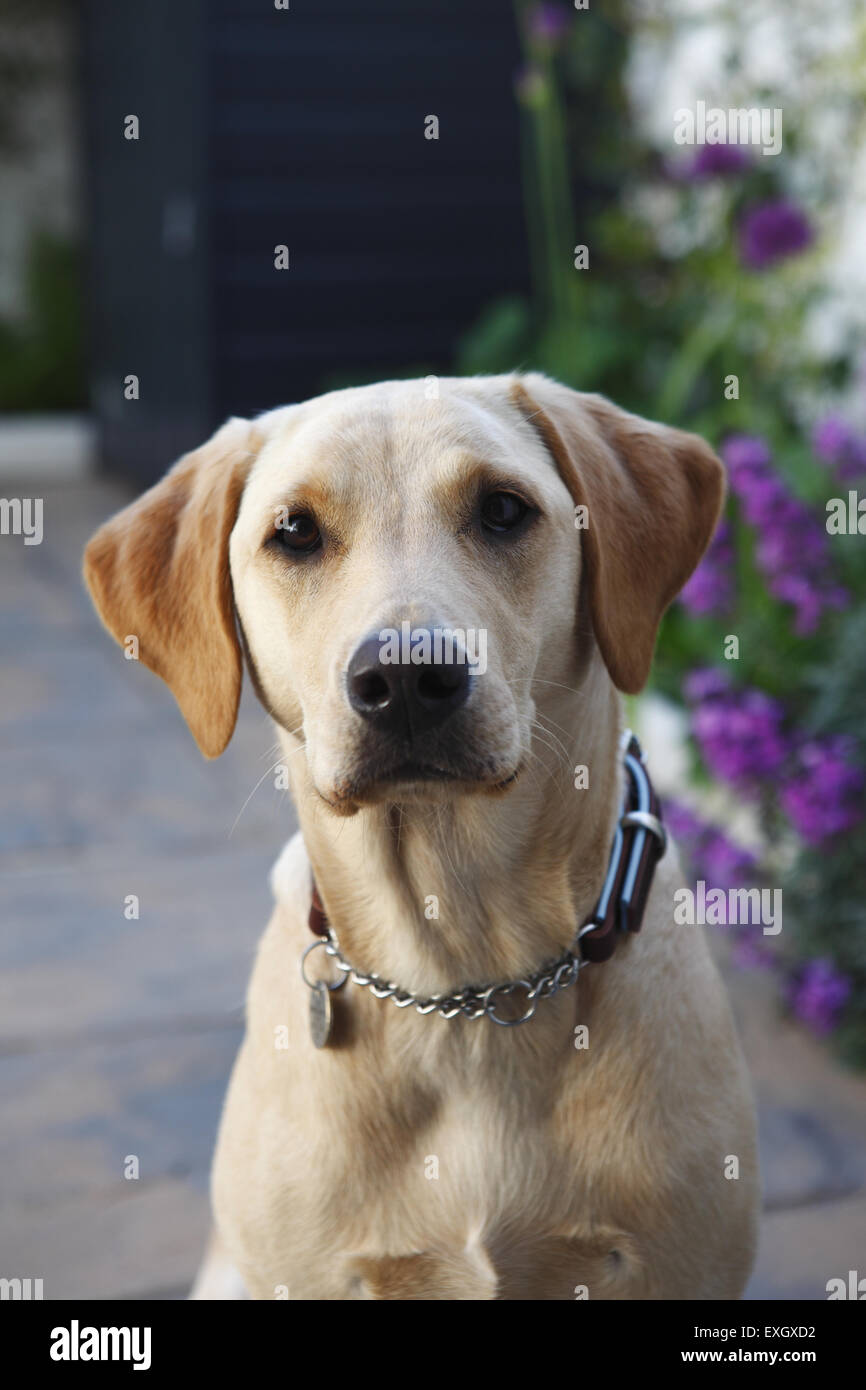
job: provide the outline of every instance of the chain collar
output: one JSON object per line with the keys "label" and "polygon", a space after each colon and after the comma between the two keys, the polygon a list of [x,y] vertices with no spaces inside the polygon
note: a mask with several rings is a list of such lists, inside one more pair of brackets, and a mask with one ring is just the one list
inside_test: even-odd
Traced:
{"label": "chain collar", "polygon": [[[458,1016],[473,1020],[485,1016],[500,1026],[511,1027],[528,1022],[535,1014],[539,1000],[551,997],[574,983],[585,964],[609,958],[622,931],[639,931],[655,866],[666,850],[667,838],[661,819],[661,809],[645,769],[642,751],[635,736],[626,730],[622,742],[626,774],[626,788],[603,889],[593,914],[577,933],[571,947],[557,960],[547,964],[534,974],[511,982],[466,987],[456,993],[418,996],[374,974],[362,974],[343,957],[314,885],[309,923],[317,939],[306,948],[301,959],[301,973],[305,983],[319,997],[341,988],[348,981],[370,990],[376,998],[392,1000],[399,1009],[413,1006],[420,1015],[436,1013],[448,1021]],[[307,978],[306,957],[320,947],[333,959],[342,977],[332,984]],[[514,1018],[501,1017],[496,1010],[502,1000],[521,990],[525,992],[526,1002],[524,1013]]]}
{"label": "chain collar", "polygon": [[[525,1023],[534,1016],[540,999],[549,998],[574,983],[581,968],[588,963],[569,949],[557,960],[550,963],[531,976],[514,981],[477,987],[469,986],[456,993],[418,996],[374,974],[362,974],[342,956],[332,930],[328,925],[326,937],[312,943],[303,953],[301,967],[303,978],[311,989],[316,984],[307,978],[305,967],[306,957],[320,946],[333,960],[344,977],[327,988],[337,990],[348,980],[359,986],[368,988],[376,998],[392,1000],[399,1009],[412,1006],[422,1015],[436,1013],[448,1020],[461,1016],[470,1019],[476,1019],[486,1015],[493,1023],[507,1027]],[[523,1014],[514,1018],[502,1018],[497,1012],[497,1003],[519,990],[526,992],[526,1007]],[[578,933],[577,939],[595,926],[591,922]]]}

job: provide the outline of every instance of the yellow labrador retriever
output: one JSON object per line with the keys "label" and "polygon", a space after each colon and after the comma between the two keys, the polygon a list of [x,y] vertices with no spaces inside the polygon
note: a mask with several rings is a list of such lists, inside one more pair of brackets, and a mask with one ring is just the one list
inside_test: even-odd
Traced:
{"label": "yellow labrador retriever", "polygon": [[[660,861],[637,930],[619,931],[611,958],[580,958],[581,931],[602,899],[625,827],[620,692],[637,692],[647,680],[659,618],[697,564],[718,520],[723,469],[700,438],[635,418],[607,401],[535,375],[439,380],[436,399],[419,380],[335,392],[249,421],[234,419],[98,532],[86,549],[85,576],[102,619],[116,638],[138,634],[141,659],[169,683],[204,755],[215,758],[232,737],[245,659],[259,695],[279,731],[301,827],[274,869],[275,910],[261,943],[248,996],[247,1030],[225,1103],[212,1181],[217,1236],[197,1296],[229,1297],[219,1272],[231,1264],[255,1299],[731,1299],[740,1296],[753,1262],[758,1187],[752,1098],[728,1004],[700,928],[674,926],[674,892],[683,879],[672,848]],[[643,807],[627,831],[661,845],[658,817]]]}

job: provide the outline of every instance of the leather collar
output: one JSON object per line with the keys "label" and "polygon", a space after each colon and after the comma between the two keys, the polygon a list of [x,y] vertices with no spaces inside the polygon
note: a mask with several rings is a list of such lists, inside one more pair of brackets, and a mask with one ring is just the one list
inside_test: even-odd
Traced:
{"label": "leather collar", "polygon": [[580,937],[581,952],[585,960],[595,963],[603,962],[612,955],[623,933],[640,931],[656,865],[663,856],[667,846],[667,834],[662,821],[661,804],[649,778],[640,744],[635,736],[627,731],[623,738],[626,787],[621,814],[614,836],[606,879],[595,910],[586,923]]}

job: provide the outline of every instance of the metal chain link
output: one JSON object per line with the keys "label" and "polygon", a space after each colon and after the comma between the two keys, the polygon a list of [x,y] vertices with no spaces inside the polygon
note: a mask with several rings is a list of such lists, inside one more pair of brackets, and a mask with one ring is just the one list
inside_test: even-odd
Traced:
{"label": "metal chain link", "polygon": [[[329,931],[327,939],[322,937],[321,944],[344,976],[358,986],[368,988],[376,998],[391,999],[400,1009],[413,1005],[419,1014],[437,1013],[448,1021],[459,1015],[470,1020],[485,1016],[498,1025],[509,1027],[524,1023],[534,1016],[539,999],[552,997],[561,990],[569,987],[577,978],[580,970],[586,962],[569,950],[561,957],[527,978],[502,984],[494,984],[484,987],[467,987],[457,993],[445,995],[417,996],[374,974],[366,975],[357,970],[342,956],[333,933]],[[499,1017],[495,1009],[500,996],[507,996],[520,989],[526,990],[527,1006],[522,1016],[511,1019]]]}

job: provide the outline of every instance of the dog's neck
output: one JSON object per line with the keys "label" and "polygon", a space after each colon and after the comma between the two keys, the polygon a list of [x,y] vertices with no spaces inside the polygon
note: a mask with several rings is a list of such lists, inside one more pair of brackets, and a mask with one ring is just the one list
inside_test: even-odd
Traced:
{"label": "dog's neck", "polygon": [[[414,993],[432,993],[514,978],[530,973],[568,948],[597,899],[605,873],[619,798],[619,700],[601,663],[592,663],[579,688],[554,690],[539,701],[548,733],[538,734],[518,783],[500,793],[459,795],[438,801],[362,806],[351,817],[336,816],[312,789],[299,745],[284,733],[299,820],[319,889],[343,956],[359,969],[379,975]],[[574,771],[581,764],[590,770],[587,787]]]}

